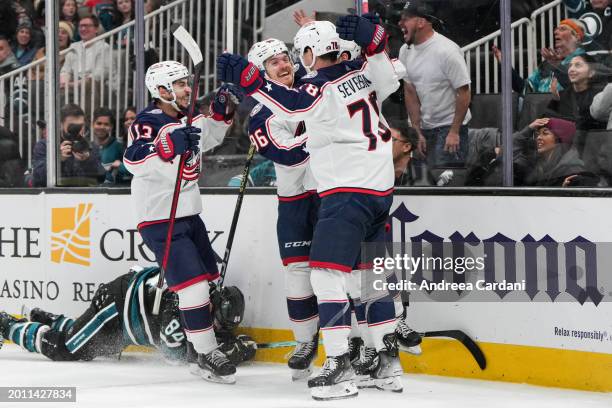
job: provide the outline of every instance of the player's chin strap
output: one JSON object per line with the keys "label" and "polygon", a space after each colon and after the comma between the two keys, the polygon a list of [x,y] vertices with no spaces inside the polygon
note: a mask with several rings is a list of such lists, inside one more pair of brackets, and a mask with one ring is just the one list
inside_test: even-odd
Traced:
{"label": "player's chin strap", "polygon": [[173,98],[172,100],[168,100],[164,99],[160,94],[159,97],[159,98],[161,101],[171,105],[177,112],[182,112],[182,111],[178,106],[176,103],[176,95],[174,91],[175,90],[169,90]]}
{"label": "player's chin strap", "polygon": [[306,70],[309,73],[313,71],[312,67],[313,68],[316,62],[316,57],[313,52],[313,57],[312,61],[310,65],[306,65],[303,58],[303,55],[300,55],[300,60],[302,64]]}

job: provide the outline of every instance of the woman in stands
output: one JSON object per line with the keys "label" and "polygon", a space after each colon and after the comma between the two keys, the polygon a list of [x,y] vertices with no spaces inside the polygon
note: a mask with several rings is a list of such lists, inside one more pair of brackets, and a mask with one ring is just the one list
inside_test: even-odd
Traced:
{"label": "woman in stands", "polygon": [[79,16],[77,10],[77,5],[76,0],[61,0],[60,5],[60,21],[64,21],[72,25],[72,31],[74,34],[73,38],[70,39],[73,41],[78,41],[78,33],[75,32],[75,28],[78,27],[79,20]]}
{"label": "woman in stands", "polygon": [[576,128],[583,131],[606,129],[607,120],[602,121],[594,118],[590,113],[590,109],[594,96],[603,90],[607,82],[604,79],[603,70],[607,69],[593,57],[586,54],[572,57],[568,67],[568,76],[571,86],[566,89],[559,92],[556,85],[556,81],[553,81],[552,88],[553,98],[548,107],[558,115],[555,116],[560,116],[576,122]]}
{"label": "woman in stands", "polygon": [[[525,137],[526,133],[514,136],[516,146],[522,145],[520,151],[515,151],[514,163],[527,168],[524,184],[531,186],[566,187],[575,186],[594,186],[597,182],[595,175],[586,171],[583,161],[579,158],[578,153],[571,145],[577,128],[573,122],[556,118],[542,118],[536,120],[529,125],[530,131],[528,137],[522,140],[526,143],[518,143],[521,135]],[[533,130],[533,138],[530,134]]]}

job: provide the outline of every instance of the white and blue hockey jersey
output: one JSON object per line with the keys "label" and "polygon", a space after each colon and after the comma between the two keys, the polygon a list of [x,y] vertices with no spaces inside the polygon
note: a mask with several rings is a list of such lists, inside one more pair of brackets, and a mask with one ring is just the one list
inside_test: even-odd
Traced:
{"label": "white and blue hockey jersey", "polygon": [[385,52],[368,57],[365,61],[342,62],[319,70],[302,78],[297,89],[291,89],[275,81],[264,79],[264,83],[252,96],[283,120],[304,121],[308,133],[307,150],[310,154],[310,167],[316,181],[319,195],[323,196],[338,192],[357,192],[379,195],[389,194],[393,191],[394,176],[389,129],[380,113],[381,102],[399,88],[399,77]]}
{"label": "white and blue hockey jersey", "polygon": [[274,163],[277,180],[277,193],[280,200],[290,200],[299,197],[308,192],[316,190],[316,184],[309,167],[309,155],[304,148],[307,140],[304,122],[293,122],[282,119],[275,115],[267,108],[261,104],[257,104],[252,110],[249,121],[249,137],[259,154],[270,160]]}
{"label": "white and blue hockey jersey", "polygon": [[[157,154],[156,143],[162,135],[170,133],[178,128],[185,126],[186,117],[177,119],[165,114],[155,104],[151,104],[137,115],[136,119],[129,129],[129,139],[130,145],[126,150],[124,157],[124,165],[134,176],[131,185],[132,197],[137,216],[139,228],[150,223],[166,221],[169,215],[179,162],[179,155],[173,161],[164,161]],[[231,122],[215,119],[200,114],[193,121],[193,125],[202,129],[200,145],[200,152],[192,153],[185,165],[182,176],[181,190],[176,213],[177,218],[198,214],[203,210],[197,182],[200,174],[201,152],[209,150],[221,143]]]}

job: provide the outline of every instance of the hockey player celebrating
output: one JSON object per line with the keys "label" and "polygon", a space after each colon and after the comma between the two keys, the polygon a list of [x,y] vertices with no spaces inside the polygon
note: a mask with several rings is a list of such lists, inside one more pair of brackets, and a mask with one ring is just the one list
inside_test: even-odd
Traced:
{"label": "hockey player celebrating", "polygon": [[153,100],[151,104],[138,114],[129,131],[131,143],[125,154],[125,165],[134,176],[131,187],[133,200],[138,219],[138,229],[147,247],[155,253],[158,264],[162,263],[169,222],[170,209],[181,155],[188,154],[181,178],[180,191],[165,278],[170,290],[178,293],[180,311],[186,335],[199,355],[198,362],[203,378],[213,382],[234,383],[235,367],[218,348],[213,329],[209,301],[209,283],[219,276],[214,254],[203,222],[199,215],[203,208],[197,182],[199,177],[201,153],[219,144],[231,122],[232,114],[229,105],[232,89],[223,86],[217,93],[211,107],[212,117],[196,116],[191,127],[185,127],[185,114],[192,91],[188,85],[189,72],[185,66],[175,61],[165,61],[153,65],[146,71],[145,82]]}
{"label": "hockey player celebrating", "polygon": [[[321,373],[308,381],[313,399],[331,399],[355,396],[358,392],[352,378],[354,374],[349,360],[347,339],[350,328],[350,311],[347,295],[347,275],[357,262],[362,242],[380,242],[384,236],[384,227],[392,201],[393,171],[391,156],[390,133],[379,115],[379,103],[399,87],[398,77],[384,50],[387,37],[383,28],[355,15],[338,18],[337,29],[331,23],[317,22],[301,27],[294,41],[304,67],[314,71],[302,79],[303,84],[297,89],[291,89],[268,78],[262,78],[256,67],[238,55],[224,54],[217,59],[217,71],[223,81],[239,84],[247,94],[252,96],[280,117],[295,121],[304,121],[309,135],[308,144],[311,168],[316,181],[321,204],[310,251],[311,283],[318,300],[319,316],[327,357]],[[370,335],[379,354],[378,365],[373,375],[381,385],[393,386],[396,391],[401,391],[401,373],[395,329],[395,307],[387,293],[381,298],[373,299],[365,307]],[[365,50],[366,60],[359,63],[337,63],[340,38],[354,41]]]}
{"label": "hockey player celebrating", "polygon": [[[159,271],[157,267],[132,267],[129,272],[99,287],[86,311],[76,319],[50,313],[37,308],[30,311],[28,318],[18,319],[0,311],[0,347],[3,337],[31,352],[40,353],[55,361],[91,360],[97,357],[117,355],[129,345],[155,346],[169,363],[189,362],[197,367],[195,357],[190,352],[180,320],[177,295],[167,290],[163,293],[159,316],[151,313]],[[241,319],[244,311],[244,301],[237,287],[225,287],[225,292],[213,297],[216,330],[223,339],[222,349],[228,358],[237,363],[253,358],[256,347],[253,341],[246,336],[234,336],[229,334]]]}
{"label": "hockey player celebrating", "polygon": [[[277,179],[278,208],[277,235],[280,255],[285,269],[285,284],[287,308],[294,336],[297,344],[288,361],[288,365],[292,371],[292,380],[304,379],[312,373],[312,362],[316,356],[318,345],[318,327],[319,323],[317,303],[310,281],[310,268],[308,264],[311,242],[318,209],[318,198],[316,194],[316,186],[308,165],[309,155],[304,149],[306,138],[303,134],[305,128],[303,122],[292,122],[278,117],[262,104],[257,104],[252,111],[249,123],[249,137],[259,153],[274,163]],[[291,88],[294,83],[295,69],[286,46],[282,41],[273,38],[253,44],[248,54],[248,59],[269,78]]]}

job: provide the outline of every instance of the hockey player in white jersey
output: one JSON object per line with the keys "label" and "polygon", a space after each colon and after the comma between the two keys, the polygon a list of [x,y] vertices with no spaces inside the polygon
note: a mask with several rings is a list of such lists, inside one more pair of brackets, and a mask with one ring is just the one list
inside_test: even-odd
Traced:
{"label": "hockey player in white jersey", "polygon": [[[304,66],[314,71],[302,79],[303,84],[297,89],[290,89],[275,81],[261,77],[256,67],[237,55],[223,54],[217,61],[219,75],[223,81],[239,84],[247,94],[251,95],[280,117],[295,121],[304,120],[309,137],[307,144],[310,155],[310,164],[322,201],[310,251],[311,283],[318,300],[319,316],[327,357],[322,371],[308,382],[313,399],[344,398],[357,395],[358,391],[352,379],[354,374],[349,361],[347,336],[350,330],[350,310],[347,297],[347,275],[357,262],[362,242],[380,242],[384,237],[384,227],[392,201],[393,171],[389,130],[380,119],[378,103],[399,87],[398,77],[384,50],[387,38],[383,27],[356,16],[345,16],[338,19],[337,28],[326,22],[315,22],[301,28],[294,42]],[[369,330],[379,354],[379,362],[374,376],[381,382],[396,382],[396,390],[401,391],[400,374],[397,343],[394,333],[395,313],[393,302],[387,297],[386,301],[376,299],[366,306]],[[357,42],[366,52],[366,61],[336,63],[340,38]]]}
{"label": "hockey player in white jersey", "polygon": [[163,257],[173,192],[178,170],[180,154],[187,153],[188,157],[182,174],[181,185],[165,278],[170,290],[178,293],[180,311],[186,335],[198,354],[198,365],[203,378],[210,381],[228,383],[234,383],[235,367],[218,348],[213,329],[209,297],[209,282],[220,276],[205,225],[199,215],[203,209],[197,181],[199,177],[201,153],[219,144],[231,122],[233,112],[229,112],[230,89],[223,87],[218,91],[211,108],[212,116],[208,117],[201,115],[194,118],[192,127],[186,127],[185,122],[191,91],[188,85],[189,72],[185,66],[175,61],[165,61],[153,65],[146,72],[145,83],[153,99],[152,103],[137,115],[136,119],[129,129],[130,145],[125,153],[125,165],[134,176],[131,187],[133,201],[138,221],[138,229],[146,245],[155,253],[157,261],[161,266]]}
{"label": "hockey player in white jersey", "polygon": [[[304,148],[306,137],[303,133],[305,129],[303,122],[292,122],[278,117],[262,104],[257,104],[252,111],[249,120],[249,137],[259,153],[274,163],[277,180],[278,207],[277,234],[280,255],[285,269],[285,291],[288,313],[297,345],[289,358],[288,362],[293,380],[298,380],[308,377],[312,371],[312,363],[317,353],[319,324],[317,302],[310,281],[309,253],[319,202],[314,181],[308,166],[309,157]],[[282,41],[275,39],[269,39],[253,44],[247,58],[269,78],[290,87],[294,84],[296,71],[286,46]]]}

